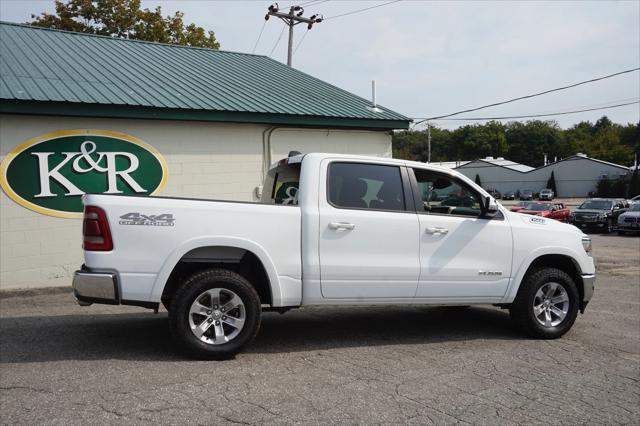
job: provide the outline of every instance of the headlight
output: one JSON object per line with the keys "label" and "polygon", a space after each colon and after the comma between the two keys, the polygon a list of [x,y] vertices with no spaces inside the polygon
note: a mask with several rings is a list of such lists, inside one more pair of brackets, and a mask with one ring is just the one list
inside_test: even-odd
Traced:
{"label": "headlight", "polygon": [[591,237],[584,235],[582,238],[582,244],[585,251],[589,256],[591,256],[592,248],[592,242]]}
{"label": "headlight", "polygon": [[600,214],[602,215],[598,215],[598,219],[601,220],[607,219],[607,215],[605,214]]}

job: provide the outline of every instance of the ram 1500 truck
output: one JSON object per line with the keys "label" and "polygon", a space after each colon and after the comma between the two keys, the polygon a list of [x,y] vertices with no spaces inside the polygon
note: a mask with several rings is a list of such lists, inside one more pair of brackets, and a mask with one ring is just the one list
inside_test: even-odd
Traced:
{"label": "ram 1500 truck", "polygon": [[456,172],[422,163],[391,159],[315,153],[304,155],[292,154],[272,167],[264,183],[260,203],[157,197],[86,195],[83,229],[85,262],[72,281],[79,304],[104,303],[142,306],[157,310],[161,302],[167,308],[171,334],[188,353],[198,358],[219,359],[235,355],[258,334],[263,309],[280,310],[310,305],[398,305],[402,304],[453,305],[491,304],[509,309],[514,322],[529,336],[546,339],[560,337],[571,328],[579,312],[583,312],[594,291],[595,271],[590,238],[575,227],[549,219],[509,212],[473,181]]}

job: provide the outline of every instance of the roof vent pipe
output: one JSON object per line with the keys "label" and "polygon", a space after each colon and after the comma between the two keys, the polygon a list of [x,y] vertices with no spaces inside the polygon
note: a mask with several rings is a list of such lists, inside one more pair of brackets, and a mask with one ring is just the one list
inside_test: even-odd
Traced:
{"label": "roof vent pipe", "polygon": [[377,106],[377,98],[376,100],[377,95],[376,84],[376,79],[372,80],[372,103],[371,107],[368,107],[369,110],[375,112],[381,112],[381,111]]}

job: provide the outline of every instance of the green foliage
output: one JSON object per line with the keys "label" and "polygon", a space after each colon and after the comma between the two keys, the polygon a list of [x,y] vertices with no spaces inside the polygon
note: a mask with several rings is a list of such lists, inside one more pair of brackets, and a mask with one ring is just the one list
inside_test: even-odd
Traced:
{"label": "green foliage", "polygon": [[35,26],[123,38],[218,49],[220,45],[216,39],[214,32],[205,30],[193,24],[184,25],[183,18],[184,14],[178,11],[172,16],[163,17],[160,5],[153,10],[140,8],[140,0],[69,0],[65,3],[55,0],[55,14],[43,13],[39,15],[32,15],[32,20],[29,24]]}
{"label": "green foliage", "polygon": [[626,186],[624,180],[620,178],[611,180],[606,177],[602,177],[599,181],[596,188],[597,196],[601,197],[605,197],[626,198]]}
{"label": "green foliage", "polygon": [[607,177],[602,177],[598,182],[596,188],[596,192],[598,197],[611,197],[612,187],[611,181]]}
{"label": "green foliage", "polygon": [[479,174],[476,174],[475,178],[475,182],[478,186],[482,186],[481,180]]}
{"label": "green foliage", "polygon": [[[534,167],[543,165],[545,153],[550,160],[555,157],[562,158],[582,152],[591,157],[627,166],[633,162],[634,153],[640,153],[640,123],[623,125],[613,123],[606,117],[602,117],[595,124],[587,121],[579,123],[568,129],[561,129],[556,122],[535,120],[526,122],[512,122],[505,124],[493,121],[488,123],[462,126],[454,130],[441,129],[437,127],[431,126],[432,144],[432,162],[471,160],[488,156],[502,157]],[[395,134],[393,138],[393,157],[422,161],[427,161],[427,131],[403,131]]]}
{"label": "green foliage", "polygon": [[555,180],[554,171],[552,171],[549,179],[547,183],[547,188],[551,189],[553,192],[556,197],[558,193],[557,192],[556,182]]}
{"label": "green foliage", "polygon": [[628,198],[631,198],[635,196],[640,195],[640,174],[638,170],[638,166],[634,170],[630,180],[628,191]]}

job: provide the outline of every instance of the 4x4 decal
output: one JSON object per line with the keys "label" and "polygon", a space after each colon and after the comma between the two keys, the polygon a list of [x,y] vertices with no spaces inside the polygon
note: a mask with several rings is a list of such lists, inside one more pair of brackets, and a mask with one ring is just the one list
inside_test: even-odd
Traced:
{"label": "4x4 decal", "polygon": [[173,214],[146,215],[138,213],[132,212],[120,216],[119,225],[133,225],[156,226],[174,226],[175,219],[173,218]]}

